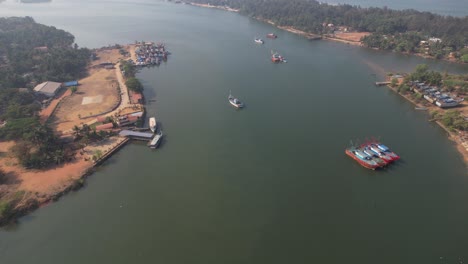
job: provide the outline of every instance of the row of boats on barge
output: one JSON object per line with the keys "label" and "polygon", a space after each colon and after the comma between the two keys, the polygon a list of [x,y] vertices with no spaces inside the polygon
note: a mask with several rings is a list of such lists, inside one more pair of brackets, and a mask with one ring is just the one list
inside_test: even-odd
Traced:
{"label": "row of boats on barge", "polygon": [[355,146],[350,147],[345,150],[346,155],[352,158],[362,166],[366,168],[374,170],[380,168],[384,167],[397,160],[401,158],[397,154],[393,152],[386,146],[378,142],[374,142],[361,145],[357,147]]}

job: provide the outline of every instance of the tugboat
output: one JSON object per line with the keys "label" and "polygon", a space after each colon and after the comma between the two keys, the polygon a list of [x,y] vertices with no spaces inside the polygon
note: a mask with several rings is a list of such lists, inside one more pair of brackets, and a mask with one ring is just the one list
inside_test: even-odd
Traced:
{"label": "tugboat", "polygon": [[267,38],[276,39],[277,37],[278,36],[273,33],[269,33],[268,35],[267,33]]}
{"label": "tugboat", "polygon": [[153,133],[155,132],[157,127],[156,118],[154,117],[150,117],[149,120],[149,125],[150,129]]}
{"label": "tugboat", "polygon": [[228,98],[229,103],[235,107],[238,108],[242,108],[244,105],[241,101],[231,95],[231,91]]}
{"label": "tugboat", "polygon": [[285,63],[287,62],[284,57],[275,52],[274,54],[272,51],[272,55],[271,59],[273,63],[278,63],[282,62]]}
{"label": "tugboat", "polygon": [[264,44],[264,41],[263,40],[259,38],[255,38],[254,42],[255,40],[255,43],[260,44]]}

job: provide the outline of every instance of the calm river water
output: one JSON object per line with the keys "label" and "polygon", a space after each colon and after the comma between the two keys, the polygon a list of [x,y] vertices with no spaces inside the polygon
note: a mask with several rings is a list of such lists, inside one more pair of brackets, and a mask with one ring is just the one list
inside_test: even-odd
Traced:
{"label": "calm river water", "polygon": [[[374,87],[373,82],[382,79],[383,70],[409,71],[419,63],[428,63],[433,69],[467,73],[466,66],[377,51],[326,41],[310,41],[234,13],[163,2],[139,1],[63,1],[28,6],[10,0],[0,4],[0,16],[30,15],[40,22],[70,31],[81,46],[97,47],[113,43],[128,43],[138,40],[164,41],[173,53],[167,63],[157,68],[142,69],[138,77],[144,82],[146,99],[157,101],[147,104],[149,115],[156,115],[166,135],[160,149],[152,151],[143,144],[130,144],[101,167],[88,179],[86,187],[21,219],[18,225],[0,231],[0,264],[23,263],[97,263],[204,263],[282,263],[459,263],[468,261],[468,178],[466,166],[443,130],[428,120],[427,113],[414,111],[414,106],[384,87]],[[365,170],[343,153],[350,140],[379,137],[402,156],[402,160],[384,171]],[[227,97],[230,90],[247,104],[245,109],[237,111],[228,104]],[[280,37],[261,46],[254,44],[253,38],[273,31]],[[269,60],[271,50],[278,51],[288,59],[288,64],[274,65]]]}

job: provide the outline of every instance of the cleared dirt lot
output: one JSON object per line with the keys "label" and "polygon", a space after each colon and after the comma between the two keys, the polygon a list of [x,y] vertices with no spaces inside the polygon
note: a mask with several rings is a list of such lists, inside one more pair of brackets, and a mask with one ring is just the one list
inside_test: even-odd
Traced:
{"label": "cleared dirt lot", "polygon": [[352,32],[350,33],[335,33],[335,38],[353,42],[360,42],[360,40],[361,38],[370,34],[369,32]]}
{"label": "cleared dirt lot", "polygon": [[75,93],[62,99],[55,112],[51,117],[50,122],[55,129],[60,132],[71,130],[76,125],[88,122],[94,118],[86,118],[86,117],[103,113],[112,110],[119,103],[120,97],[118,90],[117,91],[118,83],[116,73],[116,69],[107,69],[98,65],[102,63],[115,63],[124,57],[120,54],[118,49],[106,49],[97,51],[98,59],[92,62],[89,72],[89,76],[83,79],[79,80],[80,85]]}

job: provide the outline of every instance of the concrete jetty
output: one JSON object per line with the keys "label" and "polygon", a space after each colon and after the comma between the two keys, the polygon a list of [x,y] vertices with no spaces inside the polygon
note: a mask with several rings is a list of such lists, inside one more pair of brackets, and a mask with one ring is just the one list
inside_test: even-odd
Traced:
{"label": "concrete jetty", "polygon": [[153,133],[145,132],[141,132],[129,130],[123,130],[119,132],[119,136],[139,140],[150,141],[154,136],[154,134]]}
{"label": "concrete jetty", "polygon": [[382,86],[391,84],[392,83],[387,81],[385,82],[375,82],[375,85],[378,86]]}

